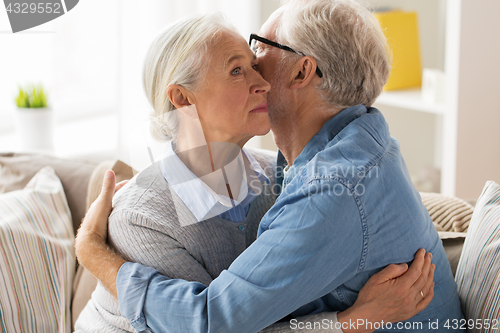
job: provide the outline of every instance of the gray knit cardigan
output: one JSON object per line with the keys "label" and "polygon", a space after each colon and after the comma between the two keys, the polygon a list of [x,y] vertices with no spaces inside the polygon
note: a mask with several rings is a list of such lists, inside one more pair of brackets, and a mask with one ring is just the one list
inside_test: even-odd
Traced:
{"label": "gray knit cardigan", "polygon": [[[112,214],[109,219],[109,242],[126,260],[153,267],[168,277],[200,282],[208,286],[223,270],[228,268],[237,256],[255,240],[260,220],[275,201],[276,197],[273,193],[275,186],[275,155],[259,151],[249,150],[260,164],[271,181],[271,185],[263,183],[262,193],[251,203],[246,219],[239,224],[216,217],[197,223],[196,219],[182,202],[175,192],[170,189],[161,172],[157,162],[136,176],[115,196]],[[125,318],[121,316],[117,300],[99,283],[90,300],[82,312],[75,325],[76,332],[136,332]]]}

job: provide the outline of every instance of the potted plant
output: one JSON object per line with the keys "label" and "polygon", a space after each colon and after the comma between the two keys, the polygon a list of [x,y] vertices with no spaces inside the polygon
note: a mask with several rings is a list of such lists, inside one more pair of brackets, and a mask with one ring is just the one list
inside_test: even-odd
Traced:
{"label": "potted plant", "polygon": [[54,118],[53,111],[48,105],[47,98],[42,85],[28,85],[24,87],[19,86],[19,92],[15,100],[17,108],[16,113],[16,125],[18,137],[22,150],[29,151],[53,151],[54,123]]}

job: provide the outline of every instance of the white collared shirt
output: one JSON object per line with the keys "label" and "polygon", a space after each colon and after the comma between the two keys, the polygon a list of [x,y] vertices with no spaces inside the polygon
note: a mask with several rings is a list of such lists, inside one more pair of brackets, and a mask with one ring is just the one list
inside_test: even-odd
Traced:
{"label": "white collared shirt", "polygon": [[[174,151],[171,142],[167,145],[161,165],[162,174],[170,186],[199,222],[212,217],[217,216],[235,222],[240,222],[245,219],[251,202],[261,192],[255,188],[256,184],[251,180],[256,178],[261,181],[266,181],[269,185],[270,181],[261,166],[253,156],[244,148],[238,153],[237,157],[221,168],[201,177],[197,177],[179,158]],[[227,189],[227,182],[233,196],[232,200]],[[237,194],[236,199],[233,194]]]}

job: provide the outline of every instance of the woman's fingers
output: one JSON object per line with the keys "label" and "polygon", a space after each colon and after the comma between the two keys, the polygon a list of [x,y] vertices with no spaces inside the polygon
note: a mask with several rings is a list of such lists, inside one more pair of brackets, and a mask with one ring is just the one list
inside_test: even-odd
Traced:
{"label": "woman's fingers", "polygon": [[116,194],[116,192],[122,188],[122,187],[128,183],[128,180],[124,180],[122,181],[117,184],[116,185],[114,189],[114,193]]}

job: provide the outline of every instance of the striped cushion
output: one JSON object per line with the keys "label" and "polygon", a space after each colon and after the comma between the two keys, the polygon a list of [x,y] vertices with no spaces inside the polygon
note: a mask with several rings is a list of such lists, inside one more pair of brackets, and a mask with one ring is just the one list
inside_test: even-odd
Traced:
{"label": "striped cushion", "polygon": [[467,232],[474,208],[471,204],[461,199],[451,196],[447,196],[437,193],[429,193],[421,192],[420,194],[424,205],[427,209],[437,231],[460,232]]}
{"label": "striped cushion", "polygon": [[[458,287],[459,295],[466,319],[488,319],[497,321],[497,327],[500,327],[500,294],[500,186],[493,182],[487,182],[478,201],[470,224],[455,277]],[[486,332],[487,330],[476,327],[468,332]]]}
{"label": "striped cushion", "polygon": [[51,167],[45,167],[37,173],[24,189],[0,195],[0,330],[4,332],[71,332],[70,307],[72,284],[75,266],[72,219],[61,183]]}

